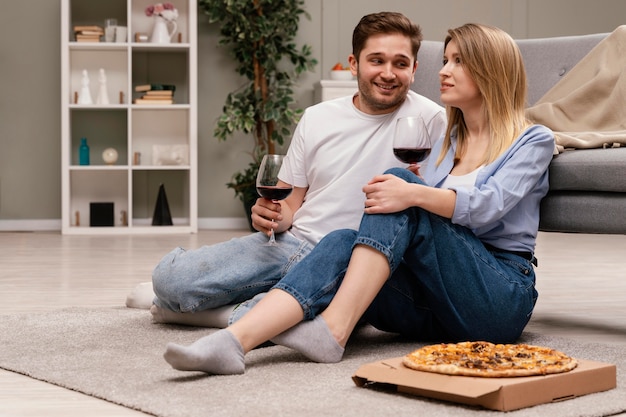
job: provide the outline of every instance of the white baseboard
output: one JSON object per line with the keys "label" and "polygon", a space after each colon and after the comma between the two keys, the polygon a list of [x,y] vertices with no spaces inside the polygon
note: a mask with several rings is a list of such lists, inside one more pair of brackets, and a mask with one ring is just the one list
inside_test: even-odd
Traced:
{"label": "white baseboard", "polygon": [[[41,220],[35,219],[27,219],[25,220],[0,220],[0,232],[6,232],[10,231],[17,232],[42,231],[61,231],[61,219],[45,219]],[[248,229],[248,223],[246,218],[198,218],[198,228],[201,230],[237,230]]]}
{"label": "white baseboard", "polygon": [[249,229],[249,225],[247,219],[242,217],[243,218],[198,218],[198,228],[201,230],[236,230]]}
{"label": "white baseboard", "polygon": [[0,231],[15,231],[19,232],[26,231],[61,231],[61,219],[45,219],[41,220],[29,219],[27,220],[0,220]]}

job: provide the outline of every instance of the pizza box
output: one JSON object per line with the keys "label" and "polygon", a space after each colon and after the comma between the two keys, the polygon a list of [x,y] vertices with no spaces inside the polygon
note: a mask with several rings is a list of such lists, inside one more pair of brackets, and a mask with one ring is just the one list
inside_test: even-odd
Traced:
{"label": "pizza box", "polygon": [[586,360],[578,360],[578,367],[565,373],[537,376],[499,378],[485,377],[453,376],[415,370],[405,367],[402,363],[402,356],[362,365],[352,377],[357,386],[366,387],[372,384],[383,384],[396,386],[398,392],[448,401],[483,407],[489,409],[504,411],[509,411],[540,404],[561,401],[592,393],[613,389],[617,386],[616,365]]}

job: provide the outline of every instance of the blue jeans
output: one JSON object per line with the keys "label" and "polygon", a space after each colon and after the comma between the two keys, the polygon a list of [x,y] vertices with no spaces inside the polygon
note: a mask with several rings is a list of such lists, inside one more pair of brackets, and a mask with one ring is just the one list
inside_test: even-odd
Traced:
{"label": "blue jeans", "polygon": [[152,278],[154,291],[156,295],[154,302],[157,306],[178,312],[195,312],[241,302],[250,299],[259,293],[266,292],[282,278],[287,272],[313,249],[313,244],[298,239],[289,233],[276,234],[277,246],[266,246],[269,237],[261,233],[254,233],[246,236],[209,246],[204,246],[194,250],[188,250],[177,248],[165,255],[154,269]]}
{"label": "blue jeans", "polygon": [[[354,245],[367,245],[382,253],[388,260],[392,273],[364,315],[365,320],[381,330],[397,333],[420,340],[436,342],[474,340],[485,340],[500,343],[515,342],[530,319],[537,298],[534,270],[530,261],[512,253],[490,252],[468,228],[453,224],[448,220],[418,208],[410,208],[398,213],[363,216],[359,231],[341,230],[328,234],[306,258],[291,270],[275,287],[284,290],[296,298],[303,307],[306,319],[311,319],[323,311],[333,298],[345,274]],[[408,170],[394,169],[388,171],[409,181],[417,183],[422,181]]]}

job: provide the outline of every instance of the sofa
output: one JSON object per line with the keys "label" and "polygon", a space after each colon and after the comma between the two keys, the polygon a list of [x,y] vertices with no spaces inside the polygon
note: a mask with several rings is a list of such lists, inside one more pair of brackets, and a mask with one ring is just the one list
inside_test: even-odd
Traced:
{"label": "sofa", "polygon": [[[540,231],[618,234],[626,234],[626,146],[604,148],[567,150],[554,155],[549,170],[550,193],[542,200],[540,219]],[[517,40],[524,59],[528,81],[528,105],[534,104],[608,34],[604,33],[586,35]],[[443,42],[433,41],[423,41],[418,56],[419,66],[412,86],[413,90],[435,101],[440,103],[438,72],[441,67],[443,52]]]}

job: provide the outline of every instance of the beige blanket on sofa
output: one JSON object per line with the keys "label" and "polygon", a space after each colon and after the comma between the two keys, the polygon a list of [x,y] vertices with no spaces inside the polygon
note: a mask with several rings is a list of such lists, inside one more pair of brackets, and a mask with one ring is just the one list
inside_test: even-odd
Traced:
{"label": "beige blanket on sofa", "polygon": [[565,148],[600,148],[610,146],[626,146],[626,24],[619,27],[596,46],[534,105],[527,110],[527,115],[533,122],[545,125],[555,131],[557,150],[561,151]]}

